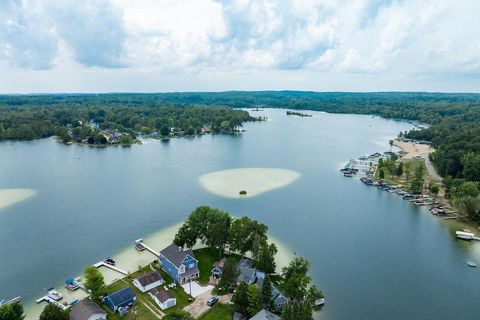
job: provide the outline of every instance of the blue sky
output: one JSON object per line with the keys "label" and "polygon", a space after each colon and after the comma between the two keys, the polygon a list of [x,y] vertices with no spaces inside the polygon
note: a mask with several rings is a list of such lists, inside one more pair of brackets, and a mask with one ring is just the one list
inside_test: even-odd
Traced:
{"label": "blue sky", "polygon": [[0,0],[0,93],[60,92],[133,92],[252,90],[287,89],[325,91],[423,91],[480,92],[480,2],[473,0],[434,0],[405,1],[383,0],[294,0],[181,0]]}

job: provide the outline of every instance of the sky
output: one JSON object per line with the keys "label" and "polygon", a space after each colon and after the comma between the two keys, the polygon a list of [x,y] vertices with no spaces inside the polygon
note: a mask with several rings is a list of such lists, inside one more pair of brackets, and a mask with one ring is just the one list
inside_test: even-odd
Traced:
{"label": "sky", "polygon": [[366,91],[413,91],[480,92],[480,2],[476,0],[351,0],[231,0],[0,0],[0,93],[97,92],[141,92],[263,90]]}

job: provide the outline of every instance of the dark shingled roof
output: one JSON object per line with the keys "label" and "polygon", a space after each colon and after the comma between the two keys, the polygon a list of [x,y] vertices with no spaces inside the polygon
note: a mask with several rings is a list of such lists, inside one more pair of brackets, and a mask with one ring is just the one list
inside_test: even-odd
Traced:
{"label": "dark shingled roof", "polygon": [[181,248],[174,244],[171,244],[160,252],[160,254],[164,256],[178,268],[181,266],[182,262],[187,255],[188,255],[195,259],[195,257],[191,249],[183,251]]}
{"label": "dark shingled roof", "polygon": [[144,287],[163,279],[158,271],[153,271],[146,274],[140,276],[135,279]]}
{"label": "dark shingled roof", "polygon": [[152,289],[151,292],[161,303],[163,303],[169,299],[174,298],[174,297],[168,290],[164,290],[166,289],[160,291],[156,289]]}
{"label": "dark shingled roof", "polygon": [[73,320],[87,320],[93,315],[98,314],[102,314],[106,315],[106,312],[100,308],[97,304],[88,298],[85,299],[80,301],[72,307],[70,314],[70,319]]}
{"label": "dark shingled roof", "polygon": [[133,290],[129,287],[126,288],[122,289],[108,296],[107,298],[109,298],[114,305],[119,305],[129,300],[133,297],[135,297]]}

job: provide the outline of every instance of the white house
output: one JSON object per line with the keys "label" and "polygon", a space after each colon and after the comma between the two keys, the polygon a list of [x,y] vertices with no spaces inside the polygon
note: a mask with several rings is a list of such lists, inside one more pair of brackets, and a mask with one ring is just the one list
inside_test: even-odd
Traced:
{"label": "white house", "polygon": [[169,291],[165,289],[160,291],[156,289],[154,289],[149,292],[149,294],[161,309],[164,310],[168,308],[172,307],[176,305],[176,299]]}
{"label": "white house", "polygon": [[149,291],[163,284],[164,282],[163,278],[161,276],[158,271],[152,271],[137,278],[133,280],[133,283],[140,291],[145,292]]}

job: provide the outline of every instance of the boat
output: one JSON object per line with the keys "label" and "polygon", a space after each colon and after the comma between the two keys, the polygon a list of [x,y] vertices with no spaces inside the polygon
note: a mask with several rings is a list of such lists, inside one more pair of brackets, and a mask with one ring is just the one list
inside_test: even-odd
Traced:
{"label": "boat", "polygon": [[74,279],[72,278],[68,278],[65,283],[65,286],[68,290],[73,291],[74,291],[81,287],[80,286],[78,282]]}
{"label": "boat", "polygon": [[345,172],[344,175],[346,177],[353,177],[354,174],[351,172]]}
{"label": "boat", "polygon": [[108,257],[103,261],[107,264],[113,266],[115,266],[115,262],[112,258]]}
{"label": "boat", "polygon": [[323,306],[325,303],[325,299],[323,298],[319,298],[321,299],[317,299],[315,302],[315,306]]}
{"label": "boat", "polygon": [[468,266],[473,268],[477,267],[477,264],[473,262],[470,261],[468,262],[467,263]]}
{"label": "boat", "polygon": [[143,239],[138,239],[136,240],[135,241],[135,249],[139,251],[144,251],[146,249],[144,245],[143,244]]}
{"label": "boat", "polygon": [[55,301],[61,300],[63,297],[63,295],[57,291],[52,287],[47,290],[47,297]]}
{"label": "boat", "polygon": [[474,234],[472,233],[460,231],[456,231],[456,237],[460,239],[467,240],[472,240],[474,238]]}

